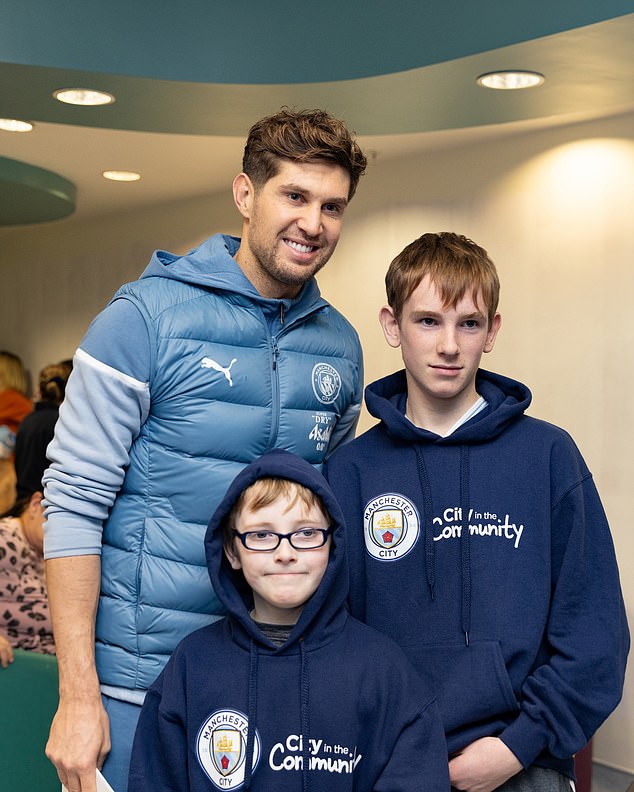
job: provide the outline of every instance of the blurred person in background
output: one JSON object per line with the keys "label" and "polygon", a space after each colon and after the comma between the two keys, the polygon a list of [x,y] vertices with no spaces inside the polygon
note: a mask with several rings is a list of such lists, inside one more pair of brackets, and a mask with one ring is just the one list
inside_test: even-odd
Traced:
{"label": "blurred person in background", "polygon": [[59,411],[59,406],[64,399],[66,384],[73,365],[66,361],[48,365],[41,370],[39,377],[38,396],[33,412],[26,416],[18,428],[15,441],[14,459],[16,478],[17,499],[21,499],[42,488],[42,476],[48,465],[46,449],[53,437]]}
{"label": "blurred person in background", "polygon": [[13,659],[13,649],[17,648],[49,654],[55,654],[52,626],[49,615],[45,581],[43,554],[43,520],[42,491],[37,491],[19,501],[5,514],[0,517],[0,665],[5,669]]}
{"label": "blurred person in background", "polygon": [[16,497],[15,484],[15,473],[13,463],[13,456],[16,432],[23,419],[32,412],[33,406],[31,401],[26,395],[27,386],[25,372],[21,359],[16,355],[3,349],[0,353],[0,514],[13,506]]}

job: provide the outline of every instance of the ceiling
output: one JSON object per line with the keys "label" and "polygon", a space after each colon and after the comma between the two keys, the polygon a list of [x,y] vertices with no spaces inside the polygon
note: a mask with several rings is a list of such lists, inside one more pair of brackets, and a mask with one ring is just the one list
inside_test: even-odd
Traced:
{"label": "ceiling", "polygon": [[[504,0],[399,0],[390,4],[376,0],[322,0],[318,5],[286,0],[264,3],[253,0],[181,0],[179,4],[162,0],[3,0],[0,9],[0,117],[28,120],[36,125],[28,135],[0,131],[0,225],[13,226],[70,216],[65,222],[223,190],[238,171],[246,132],[253,121],[283,106],[324,107],[345,120],[374,159],[578,120],[600,118],[634,110],[634,0],[539,0],[524,8]],[[474,83],[480,73],[502,69],[529,69],[545,74],[545,85],[517,92],[484,90]],[[99,88],[117,96],[114,105],[84,109],[60,104],[50,94],[62,87]],[[140,171],[142,181],[126,184],[107,182],[100,174],[108,168]]]}

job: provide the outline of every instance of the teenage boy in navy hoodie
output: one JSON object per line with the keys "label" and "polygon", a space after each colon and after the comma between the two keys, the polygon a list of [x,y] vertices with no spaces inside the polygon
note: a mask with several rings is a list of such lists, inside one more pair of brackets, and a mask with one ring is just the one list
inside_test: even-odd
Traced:
{"label": "teenage boy in navy hoodie", "polygon": [[348,555],[351,577],[351,614],[395,638],[436,692],[447,735],[450,777],[454,789],[476,792],[535,790],[554,792],[572,789],[573,754],[584,746],[621,697],[629,637],[612,539],[590,472],[570,436],[560,428],[524,415],[532,396],[523,384],[478,368],[482,354],[492,350],[500,326],[498,274],[486,251],[461,235],[427,233],[406,247],[392,262],[386,277],[388,304],[380,310],[380,320],[388,345],[401,348],[405,369],[367,386],[367,410],[381,422],[332,456],[326,472],[348,525]]}
{"label": "teenage boy in navy hoodie", "polygon": [[184,638],[146,697],[139,720],[131,760],[128,792],[190,792],[237,788],[259,792],[417,792],[448,792],[449,784],[443,728],[437,706],[401,650],[385,636],[351,618],[345,608],[348,585],[343,522],[339,508],[323,476],[307,462],[286,451],[272,451],[249,465],[236,477],[209,524],[205,542],[209,573],[215,590],[227,610],[227,617]]}

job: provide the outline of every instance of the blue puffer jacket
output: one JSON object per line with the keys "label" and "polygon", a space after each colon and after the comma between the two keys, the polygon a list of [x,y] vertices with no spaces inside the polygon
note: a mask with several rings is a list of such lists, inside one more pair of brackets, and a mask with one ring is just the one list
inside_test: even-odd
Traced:
{"label": "blue puffer jacket", "polygon": [[353,433],[361,401],[362,365],[359,341],[351,325],[321,297],[315,281],[308,282],[296,300],[267,300],[258,294],[231,257],[240,241],[217,234],[184,258],[158,251],[140,280],[121,288],[114,299],[130,301],[143,317],[149,336],[149,406],[130,447],[127,471],[103,529],[102,585],[97,622],[97,668],[102,684],[145,690],[162,668],[177,643],[189,633],[219,617],[223,611],[210,585],[202,543],[207,523],[230,482],[244,465],[271,448],[287,448],[319,467],[330,449]]}

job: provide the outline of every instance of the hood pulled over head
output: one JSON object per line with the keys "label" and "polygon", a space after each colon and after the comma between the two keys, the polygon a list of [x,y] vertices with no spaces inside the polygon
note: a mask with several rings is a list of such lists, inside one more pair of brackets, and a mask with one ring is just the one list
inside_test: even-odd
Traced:
{"label": "hood pulled over head", "polygon": [[280,478],[295,482],[311,490],[320,497],[330,517],[331,535],[331,546],[328,564],[320,585],[307,603],[285,646],[293,645],[300,637],[309,644],[314,640],[313,635],[319,625],[319,642],[326,640],[329,630],[334,628],[335,617],[342,612],[348,591],[348,580],[345,552],[344,520],[339,506],[326,480],[318,470],[302,458],[283,450],[272,450],[248,465],[236,476],[210,520],[205,537],[205,549],[209,575],[216,594],[226,609],[232,624],[234,638],[238,641],[254,641],[262,647],[274,648],[249,615],[253,605],[252,594],[240,571],[233,570],[224,553],[223,538],[224,526],[230,512],[244,490],[261,478]]}

